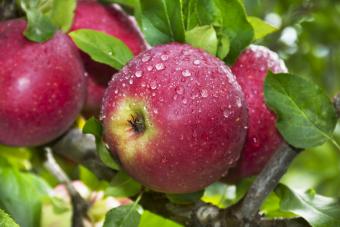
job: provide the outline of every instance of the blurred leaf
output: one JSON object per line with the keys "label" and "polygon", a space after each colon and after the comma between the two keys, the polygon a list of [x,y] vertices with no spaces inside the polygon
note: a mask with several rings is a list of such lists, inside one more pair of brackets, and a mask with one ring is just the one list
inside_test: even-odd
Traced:
{"label": "blurred leaf", "polygon": [[181,0],[140,0],[141,6],[141,19],[140,23],[144,34],[146,39],[152,46],[176,41],[179,42],[183,42],[185,38],[184,29],[184,25],[182,11],[182,7]]}
{"label": "blurred leaf", "polygon": [[87,134],[91,134],[95,136],[97,141],[98,140],[101,139],[102,135],[102,126],[99,120],[98,121],[95,117],[91,117],[91,118],[87,120],[83,128],[83,133]]}
{"label": "blurred leaf", "polygon": [[14,219],[21,227],[34,227],[39,226],[40,221],[41,209],[42,198],[47,195],[50,189],[48,185],[40,178],[34,175],[27,173],[23,173],[13,168],[7,164],[2,160],[0,163],[0,177],[1,181],[0,194],[0,208],[6,210]]}
{"label": "blurred leaf", "polygon": [[255,40],[260,39],[278,30],[278,29],[273,26],[270,24],[256,17],[248,16],[247,18],[249,23],[251,24],[254,30],[255,36],[254,38]]}
{"label": "blurred leaf", "polygon": [[19,225],[15,223],[15,221],[6,213],[1,209],[0,210],[0,226],[3,227],[19,227]]}
{"label": "blurred leaf", "polygon": [[93,190],[97,191],[106,189],[109,185],[109,183],[108,182],[103,180],[99,180],[91,171],[86,168],[82,166],[79,166],[79,177],[82,182],[92,190]]}
{"label": "blurred leaf", "polygon": [[141,215],[138,213],[137,208],[137,204],[133,204],[119,207],[111,209],[106,215],[105,221],[103,227],[138,227],[140,221]]}
{"label": "blurred leaf", "polygon": [[269,195],[261,206],[260,213],[265,215],[268,218],[292,218],[298,216],[290,212],[284,211],[280,209],[280,203],[281,201],[279,197],[273,192],[269,194]]}
{"label": "blurred leaf", "polygon": [[116,197],[130,197],[135,195],[140,192],[141,189],[141,185],[136,181],[129,176],[125,173],[126,172],[121,171],[116,174],[116,175],[111,182],[110,186],[106,188],[105,193],[106,195]]}
{"label": "blurred leaf", "polygon": [[31,168],[30,158],[31,156],[30,150],[28,148],[12,147],[5,146],[0,144],[0,157],[2,157],[6,159],[11,165],[19,169],[23,169],[27,170]]}
{"label": "blurred leaf", "polygon": [[314,227],[319,227],[340,226],[340,202],[332,198],[327,197],[315,194],[315,191],[311,191],[303,192],[291,190],[291,189],[284,185],[280,184],[275,191],[275,192],[281,200],[280,206],[282,210],[292,212],[302,217]]}
{"label": "blurred leaf", "polygon": [[195,203],[200,200],[204,192],[203,190],[200,191],[191,193],[179,194],[166,194],[167,198],[171,201],[170,202],[177,204],[190,204]]}
{"label": "blurred leaf", "polygon": [[24,32],[25,37],[32,41],[37,42],[43,42],[47,41],[53,37],[55,33],[56,29],[56,28],[48,17],[44,15],[36,9],[27,9],[25,10],[26,14],[28,23],[26,28]]}
{"label": "blurred leaf", "polygon": [[87,29],[80,29],[69,33],[69,34],[77,46],[83,51],[89,55],[93,60],[101,63],[106,64],[118,70],[127,64],[133,57],[131,50],[127,47],[125,43],[118,39],[105,33],[93,30]]}
{"label": "blurred leaf", "polygon": [[207,26],[196,27],[190,30],[185,33],[185,37],[186,43],[187,43],[193,46],[193,47],[200,48],[215,56],[216,55],[218,42],[215,30],[212,26],[206,25]]}
{"label": "blurred leaf", "polygon": [[331,138],[336,124],[336,116],[334,108],[330,100],[322,90],[314,84],[300,77],[289,74],[277,74],[269,73],[265,81],[265,99],[270,108],[276,112],[278,118],[277,123],[277,127],[280,132],[287,142],[296,147],[305,148],[321,145]]}
{"label": "blurred leaf", "polygon": [[230,42],[228,36],[224,35],[225,34],[220,34],[219,38],[219,42],[217,52],[217,57],[221,59],[224,59],[228,54],[230,50]]}
{"label": "blurred leaf", "polygon": [[145,210],[142,215],[141,218],[140,223],[138,227],[180,227],[183,226],[171,220],[167,219],[164,218],[158,215],[151,212]]}
{"label": "blurred leaf", "polygon": [[51,16],[52,23],[63,31],[66,32],[71,28],[73,21],[74,15],[74,11],[76,7],[77,1],[75,0],[53,0],[53,5],[52,9]]}
{"label": "blurred leaf", "polygon": [[42,208],[41,221],[41,225],[42,227],[46,226],[47,227],[58,226],[67,227],[71,227],[72,213],[72,207],[70,203],[58,197],[47,197],[49,198],[44,198]]}

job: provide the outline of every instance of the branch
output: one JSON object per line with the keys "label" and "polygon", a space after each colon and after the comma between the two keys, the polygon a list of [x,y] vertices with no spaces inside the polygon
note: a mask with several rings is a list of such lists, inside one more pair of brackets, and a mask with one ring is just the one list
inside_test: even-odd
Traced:
{"label": "branch", "polygon": [[75,163],[80,164],[84,166],[90,170],[100,179],[104,180],[111,181],[115,174],[115,171],[108,167],[104,165],[100,159],[97,154],[96,149],[95,139],[93,135],[87,134],[83,134],[80,129],[74,128],[76,129],[72,129],[67,133],[57,142],[53,146],[53,151],[58,154],[69,160],[73,161]]}
{"label": "branch", "polygon": [[18,7],[17,8],[16,0],[1,0],[0,3],[0,21],[9,19],[17,17],[21,15],[22,13]]}
{"label": "branch", "polygon": [[339,119],[340,117],[340,93],[338,93],[338,94],[334,96],[333,101],[334,106],[336,110],[337,116]]}
{"label": "branch", "polygon": [[86,217],[88,208],[89,205],[87,203],[81,196],[72,184],[70,180],[61,168],[56,161],[53,156],[52,151],[50,148],[45,148],[46,152],[46,156],[47,158],[44,164],[44,165],[57,179],[60,183],[64,184],[70,196],[72,204],[73,209],[72,222],[72,226],[75,227],[84,227],[83,219]]}

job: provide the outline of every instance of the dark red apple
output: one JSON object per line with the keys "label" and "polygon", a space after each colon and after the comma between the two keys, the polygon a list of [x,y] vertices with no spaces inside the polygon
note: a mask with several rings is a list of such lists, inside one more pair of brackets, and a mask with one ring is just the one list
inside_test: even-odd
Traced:
{"label": "dark red apple", "polygon": [[[130,49],[136,55],[146,48],[145,43],[140,33],[132,20],[120,9],[115,5],[104,6],[94,1],[85,0],[83,1],[79,1],[76,9],[74,23],[71,30],[84,29],[91,29],[104,32],[117,38],[124,42]],[[98,63],[94,61],[86,54],[82,52],[82,58],[85,65],[85,68],[89,76],[88,78],[87,99],[83,111],[86,116],[99,115],[101,102],[106,88],[116,70],[104,64]]]}
{"label": "dark red apple", "polygon": [[274,73],[287,72],[287,69],[284,63],[278,56],[278,55],[265,47],[261,46],[252,45],[240,55],[232,69],[232,70],[245,95],[245,98],[248,109],[248,129],[246,143],[241,155],[241,157],[236,168],[231,170],[227,178],[236,179],[254,175],[259,173],[282,141],[282,139],[275,126],[275,116],[266,106],[263,93],[264,87],[264,80],[268,72],[271,71]]}
{"label": "dark red apple", "polygon": [[56,138],[66,131],[72,124],[82,108],[85,99],[86,89],[84,70],[77,50],[68,36],[58,32],[52,39],[44,43],[36,43],[28,41],[22,34],[26,26],[26,22],[22,19],[0,22],[0,143],[8,145],[21,146],[27,146],[40,145],[48,142]]}
{"label": "dark red apple", "polygon": [[203,51],[187,45],[174,43],[169,45],[158,46],[141,54],[114,76],[104,97],[101,116],[103,121],[105,139],[113,153],[117,154],[125,170],[136,179],[153,190],[170,193],[183,193],[197,191],[219,179],[238,159],[245,139],[247,120],[246,108],[244,104],[242,91],[230,70],[223,62]]}

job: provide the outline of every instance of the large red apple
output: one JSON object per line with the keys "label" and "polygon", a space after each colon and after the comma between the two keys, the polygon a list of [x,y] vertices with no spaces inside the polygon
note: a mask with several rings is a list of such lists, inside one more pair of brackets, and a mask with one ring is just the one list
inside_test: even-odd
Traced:
{"label": "large red apple", "polygon": [[112,152],[118,156],[125,170],[136,179],[153,190],[170,193],[183,193],[197,191],[219,179],[238,159],[245,139],[247,120],[246,108],[244,104],[242,91],[230,70],[222,61],[201,50],[193,48],[188,45],[174,43],[156,47],[141,54],[115,75],[109,85],[104,98],[102,110],[102,116],[105,138]]}
{"label": "large red apple", "polygon": [[27,146],[40,145],[50,141],[56,138],[66,131],[72,124],[82,108],[86,91],[84,71],[78,52],[74,45],[67,35],[58,32],[52,39],[44,43],[34,43],[27,40],[22,34],[26,26],[26,22],[22,19],[0,22],[0,143],[9,145],[22,146]]}
{"label": "large red apple", "polygon": [[254,175],[259,173],[282,141],[282,139],[275,126],[275,116],[266,106],[263,93],[264,85],[264,80],[268,72],[271,71],[274,73],[287,72],[287,69],[283,61],[279,59],[278,55],[265,47],[261,46],[252,45],[240,55],[232,69],[232,70],[245,95],[245,98],[248,109],[248,129],[246,142],[239,161],[237,167],[230,172],[228,178],[235,179]]}
{"label": "large red apple", "polygon": [[[104,6],[94,1],[85,0],[83,1],[79,1],[76,9],[74,22],[71,30],[84,29],[91,29],[104,32],[117,38],[124,42],[132,51],[136,55],[146,48],[145,43],[140,33],[132,20],[120,9],[115,5]],[[86,54],[82,52],[82,58],[87,72],[89,76],[88,78],[87,99],[83,111],[86,116],[99,115],[101,103],[105,90],[108,84],[116,70],[106,65],[94,61]]]}

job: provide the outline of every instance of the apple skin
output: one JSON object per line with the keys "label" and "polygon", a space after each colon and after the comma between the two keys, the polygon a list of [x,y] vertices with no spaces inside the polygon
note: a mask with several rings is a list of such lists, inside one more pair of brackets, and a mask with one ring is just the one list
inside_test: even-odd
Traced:
{"label": "apple skin", "polygon": [[258,174],[263,168],[272,155],[277,149],[282,141],[282,138],[277,130],[275,125],[276,119],[275,115],[267,107],[264,100],[264,81],[268,72],[279,73],[287,72],[287,69],[284,63],[276,53],[263,46],[251,45],[239,57],[231,69],[234,74],[244,93],[248,111],[248,129],[247,136],[244,148],[241,154],[241,157],[236,167],[230,171],[227,178],[234,179],[239,179]]}
{"label": "apple skin", "polygon": [[184,44],[174,43],[155,47],[139,55],[113,77],[104,97],[101,118],[103,122],[105,140],[113,154],[117,154],[125,170],[134,178],[153,190],[168,193],[185,193],[197,191],[218,180],[238,160],[246,136],[247,114],[241,89],[230,70],[223,62],[203,51]]}
{"label": "apple skin", "polygon": [[[76,7],[74,22],[71,31],[82,29],[91,29],[107,33],[123,41],[131,50],[136,55],[147,48],[141,35],[133,21],[119,8],[115,5],[110,5],[106,6],[94,1],[85,0],[83,1],[78,1],[77,8]],[[88,75],[88,80],[87,97],[83,112],[86,117],[95,116],[99,116],[100,108],[104,93],[113,74],[117,72],[117,71],[109,66],[93,61],[88,55],[81,51],[81,55]]]}
{"label": "apple skin", "polygon": [[22,34],[26,26],[26,22],[21,19],[0,22],[0,141],[1,144],[16,146],[31,146],[43,144],[55,139],[67,130],[72,124],[81,110],[86,96],[86,83],[82,64],[79,53],[68,36],[58,32],[52,39],[44,43],[36,43],[28,41]]}

